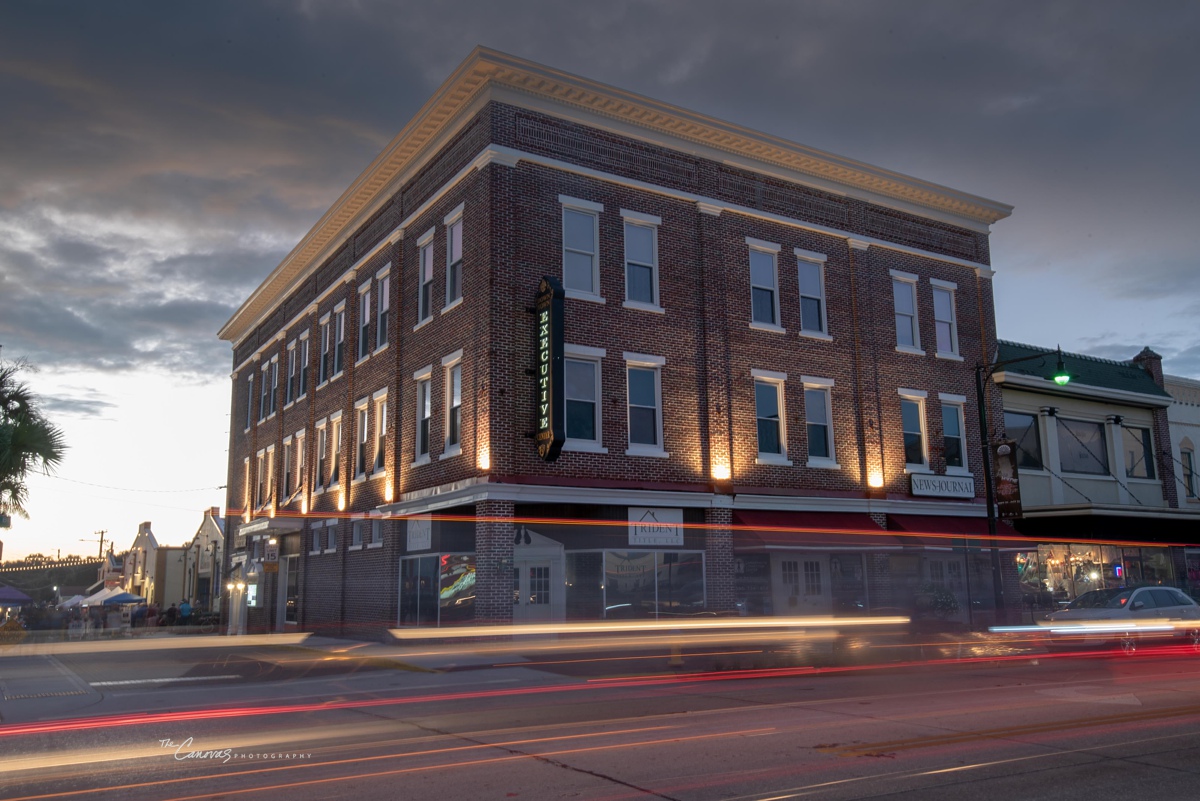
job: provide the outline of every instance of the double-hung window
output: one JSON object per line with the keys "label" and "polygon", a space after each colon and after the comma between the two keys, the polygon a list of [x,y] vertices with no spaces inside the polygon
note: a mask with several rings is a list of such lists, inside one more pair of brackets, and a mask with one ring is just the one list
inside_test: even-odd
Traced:
{"label": "double-hung window", "polygon": [[371,536],[369,545],[381,545],[383,538],[383,525],[382,520],[371,520],[370,526]]}
{"label": "double-hung window", "polygon": [[372,314],[370,281],[360,287],[359,298],[358,318],[359,324],[357,351],[357,359],[362,360],[369,356],[371,348],[371,342],[369,334],[369,330]]}
{"label": "double-hung window", "polygon": [[432,364],[416,372],[413,377],[416,382],[416,419],[414,464],[421,464],[429,462],[432,408],[431,378],[432,370]]}
{"label": "double-hung window", "polygon": [[751,326],[782,330],[779,321],[779,313],[777,257],[780,246],[747,237],[746,241],[749,246],[749,259],[751,294]]}
{"label": "double-hung window", "polygon": [[922,390],[900,389],[900,405],[904,453],[906,469],[923,471],[927,465],[924,404],[928,393]]}
{"label": "double-hung window", "polygon": [[295,484],[294,491],[297,491],[305,485],[306,479],[306,440],[305,431],[302,429],[295,434],[295,469],[294,473],[295,479]]}
{"label": "double-hung window", "polygon": [[659,309],[657,233],[661,218],[622,209],[621,213],[624,220],[625,275],[626,285],[626,305],[633,307],[649,307],[653,310]]}
{"label": "double-hung window", "polygon": [[374,403],[375,427],[375,451],[372,472],[380,475],[385,468],[386,456],[387,413],[388,407],[386,389],[373,395]]}
{"label": "double-hung window", "polygon": [[432,317],[432,291],[434,267],[434,253],[433,238],[436,230],[432,228],[418,239],[419,257],[419,273],[418,326]]}
{"label": "double-hung window", "polygon": [[327,486],[328,480],[329,454],[328,429],[325,419],[316,423],[317,449],[317,459],[314,486],[315,491],[320,492]]}
{"label": "double-hung window", "polygon": [[354,460],[354,479],[359,480],[365,478],[367,469],[367,448],[369,441],[369,427],[368,402],[366,397],[357,403],[355,408],[356,428]]}
{"label": "double-hung window", "polygon": [[1126,426],[1122,424],[1122,439],[1125,462],[1125,476],[1131,478],[1155,479],[1151,431],[1147,428]]}
{"label": "double-hung window", "polygon": [[933,298],[937,355],[942,356],[959,356],[959,347],[957,332],[955,292],[957,287],[953,283],[930,278]]}
{"label": "double-hung window", "polygon": [[821,337],[828,334],[827,323],[827,312],[825,296],[825,255],[797,248],[793,251],[797,257],[800,310],[800,325],[801,333],[808,336]]}
{"label": "double-hung window", "polygon": [[965,445],[965,418],[964,414],[965,396],[961,396],[939,393],[939,398],[942,403],[943,451],[947,472],[966,472],[967,464]]}
{"label": "double-hung window", "polygon": [[269,413],[270,399],[270,364],[269,362],[261,367],[261,389],[259,401],[259,413],[258,418],[259,422],[265,420]]}
{"label": "double-hung window", "polygon": [[602,204],[559,195],[562,205],[563,286],[566,291],[576,297],[582,296],[589,299],[600,298],[598,243],[599,214],[604,210]]}
{"label": "double-hung window", "polygon": [[248,432],[253,422],[253,413],[256,397],[254,383],[254,373],[252,370],[248,376],[247,387],[248,391],[247,398],[245,426],[245,430]]}
{"label": "double-hung window", "polygon": [[445,218],[447,241],[446,304],[447,308],[461,301],[463,293],[463,204],[461,204]]}
{"label": "double-hung window", "polygon": [[564,416],[567,441],[563,444],[565,450],[603,451],[602,444],[600,409],[600,366],[606,352],[602,349],[581,346],[567,345],[564,363]]}
{"label": "double-hung window", "polygon": [[786,424],[784,413],[784,388],[787,374],[761,370],[751,370],[754,381],[754,394],[758,456],[757,461],[761,464],[792,464],[787,459],[787,447]]}
{"label": "double-hung window", "polygon": [[330,488],[340,483],[340,472],[341,416],[339,412],[336,417],[331,417],[329,429],[329,443],[330,461],[329,484]]}
{"label": "double-hung window", "polygon": [[892,281],[897,350],[920,353],[920,344],[916,300],[917,275],[891,270]]}
{"label": "double-hung window", "polygon": [[293,449],[294,447],[292,437],[284,438],[283,445],[283,456],[282,460],[283,468],[283,485],[282,496],[285,502],[291,497],[294,487],[294,474]]}
{"label": "double-hung window", "polygon": [[390,307],[390,264],[377,273],[377,296],[375,349],[378,350],[384,347],[388,342],[388,318]]}
{"label": "double-hung window", "polygon": [[444,451],[441,458],[447,458],[461,453],[462,437],[461,425],[462,421],[462,349],[444,358],[442,362],[445,378],[445,406],[446,410]]}
{"label": "double-hung window", "polygon": [[339,376],[343,372],[345,365],[345,324],[346,320],[345,305],[344,303],[336,307],[334,313],[334,354],[333,377]]}
{"label": "double-hung window", "polygon": [[298,361],[297,384],[294,394],[294,398],[298,400],[306,395],[308,386],[309,364],[309,341],[308,332],[301,335],[298,346]]}
{"label": "double-hung window", "polygon": [[279,356],[273,356],[270,363],[271,386],[270,390],[269,409],[270,415],[274,415],[277,411],[278,397],[279,369]]}
{"label": "double-hung window", "polygon": [[294,341],[287,346],[287,371],[285,381],[285,406],[290,405],[295,399],[295,395],[296,373],[298,368],[297,361],[297,353],[296,342]]}
{"label": "double-hung window", "polygon": [[833,434],[831,400],[831,391],[835,382],[831,379],[803,376],[806,425],[806,432],[808,443],[808,453],[807,466],[811,467],[834,468],[838,467]]}
{"label": "double-hung window", "polygon": [[267,480],[267,462],[266,451],[262,450],[257,453],[256,460],[256,478],[254,498],[254,505],[256,509],[260,509],[266,504]]}
{"label": "double-hung window", "polygon": [[354,520],[351,525],[351,530],[352,534],[350,547],[357,549],[362,547],[363,543],[363,531],[368,521],[359,519],[361,520]]}
{"label": "double-hung window", "polygon": [[624,356],[627,368],[629,447],[626,454],[633,455],[666,456],[662,438],[661,368],[665,363],[665,358],[626,352]]}
{"label": "double-hung window", "polygon": [[332,330],[332,320],[330,315],[325,315],[320,321],[320,337],[321,337],[319,366],[318,371],[318,386],[325,384],[331,378],[333,365],[332,352],[333,343]]}

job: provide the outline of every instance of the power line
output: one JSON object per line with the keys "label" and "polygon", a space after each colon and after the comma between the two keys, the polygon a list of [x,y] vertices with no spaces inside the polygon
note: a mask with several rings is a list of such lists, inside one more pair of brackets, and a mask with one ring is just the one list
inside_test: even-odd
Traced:
{"label": "power line", "polygon": [[162,493],[179,493],[196,492],[227,489],[227,485],[211,486],[187,489],[154,489],[132,488],[119,487],[75,480],[52,474],[46,474],[50,478],[87,486],[127,492]]}

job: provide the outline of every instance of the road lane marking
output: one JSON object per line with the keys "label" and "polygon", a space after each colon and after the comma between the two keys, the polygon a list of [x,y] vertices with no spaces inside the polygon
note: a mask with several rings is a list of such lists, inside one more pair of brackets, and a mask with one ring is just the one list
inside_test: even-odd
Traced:
{"label": "road lane marking", "polygon": [[243,676],[232,674],[227,675],[182,677],[149,679],[139,679],[90,682],[91,687],[123,686],[130,685],[153,684],[177,682],[238,679]]}
{"label": "road lane marking", "polygon": [[1115,695],[1098,695],[1089,693],[1098,690],[1103,691],[1101,687],[1079,687],[1056,688],[1036,690],[1036,694],[1052,697],[1060,700],[1089,703],[1116,704],[1142,706],[1142,702],[1134,694],[1130,693]]}
{"label": "road lane marking", "polygon": [[1191,716],[1200,714],[1200,704],[1170,709],[1159,709],[1116,715],[1026,725],[965,732],[951,732],[947,734],[882,742],[842,746],[831,748],[819,748],[816,750],[841,756],[865,756],[898,751],[958,744],[993,739],[1002,739],[1100,726],[1140,722],[1160,719]]}

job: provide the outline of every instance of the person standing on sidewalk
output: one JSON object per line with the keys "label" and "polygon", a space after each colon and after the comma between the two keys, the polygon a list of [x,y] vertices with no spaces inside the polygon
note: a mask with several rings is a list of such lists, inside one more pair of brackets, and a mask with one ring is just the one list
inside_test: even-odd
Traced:
{"label": "person standing on sidewalk", "polygon": [[190,619],[192,608],[187,599],[183,599],[179,607],[179,625],[187,626],[191,621]]}

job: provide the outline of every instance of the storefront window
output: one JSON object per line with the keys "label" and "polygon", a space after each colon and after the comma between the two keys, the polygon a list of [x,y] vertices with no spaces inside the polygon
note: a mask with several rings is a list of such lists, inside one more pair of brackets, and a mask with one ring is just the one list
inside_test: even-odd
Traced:
{"label": "storefront window", "polygon": [[646,618],[692,614],[703,610],[705,602],[703,564],[702,554],[695,552],[607,551],[604,555],[604,616],[609,619]]}
{"label": "storefront window", "polygon": [[566,554],[566,619],[571,620],[595,620],[604,618],[604,554],[600,552],[578,552]]}
{"label": "storefront window", "polygon": [[475,578],[475,557],[472,553],[463,555],[441,555],[440,560],[439,593],[440,615],[439,625],[449,625],[474,620]]}
{"label": "storefront window", "polygon": [[438,613],[437,594],[436,590],[438,559],[436,555],[402,559],[400,574],[399,624],[409,626],[436,626]]}

